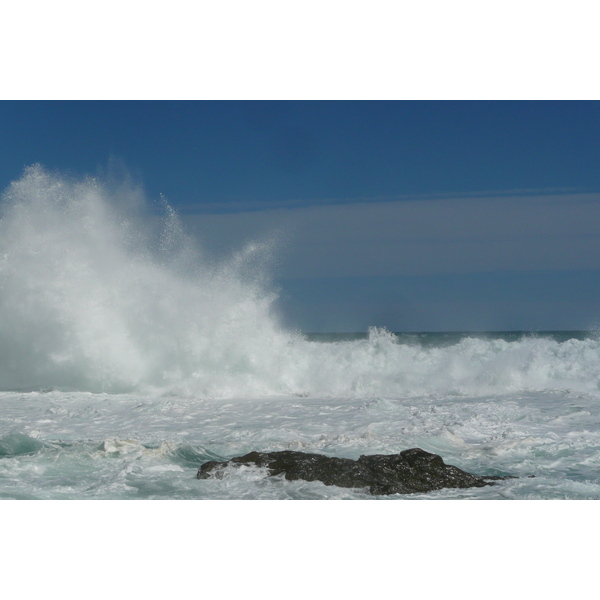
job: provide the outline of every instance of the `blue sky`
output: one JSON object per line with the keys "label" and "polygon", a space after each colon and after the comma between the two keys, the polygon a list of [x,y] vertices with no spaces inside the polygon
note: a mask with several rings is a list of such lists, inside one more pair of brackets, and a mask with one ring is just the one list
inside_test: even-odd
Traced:
{"label": "blue sky", "polygon": [[307,331],[361,331],[374,324],[396,330],[567,329],[597,327],[600,323],[600,110],[599,102],[454,101],[196,102],[41,102],[1,101],[0,106],[0,188],[19,178],[25,166],[35,163],[81,175],[105,173],[110,162],[120,165],[142,184],[150,201],[163,194],[212,252],[223,255],[248,239],[277,238],[275,282],[280,289],[280,309],[287,325]]}
{"label": "blue sky", "polygon": [[600,190],[599,151],[600,111],[596,102],[146,102],[3,102],[1,109],[1,178],[5,181],[18,176],[24,165],[39,161],[53,167],[89,173],[99,169],[111,155],[122,159],[130,170],[142,179],[149,195],[166,194],[176,205],[219,202],[225,211],[229,202],[298,201],[309,203],[413,194],[461,194],[466,192],[564,188]]}

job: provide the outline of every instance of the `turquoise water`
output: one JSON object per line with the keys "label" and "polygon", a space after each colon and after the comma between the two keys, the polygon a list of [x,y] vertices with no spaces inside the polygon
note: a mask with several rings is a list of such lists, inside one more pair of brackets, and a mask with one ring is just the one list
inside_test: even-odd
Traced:
{"label": "turquoise water", "polygon": [[[328,487],[318,482],[292,482],[270,477],[259,469],[231,469],[223,480],[196,480],[198,466],[207,460],[223,460],[255,450],[298,450],[351,458],[370,453],[393,453],[415,446],[441,455],[446,462],[477,474],[518,476],[493,486],[468,490],[444,490],[425,495],[381,497],[386,500],[437,499],[600,499],[600,433],[598,375],[600,347],[594,339],[555,341],[553,335],[520,336],[520,340],[505,341],[501,335],[466,337],[449,345],[432,345],[430,334],[426,345],[403,344],[390,336],[384,345],[376,334],[372,338],[333,342],[297,341],[296,356],[328,356],[342,371],[329,373],[331,388],[326,390],[323,371],[319,374],[321,393],[312,390],[281,395],[216,397],[187,390],[120,394],[68,391],[2,392],[0,401],[3,408],[0,435],[0,498],[79,499],[372,499],[366,491]],[[371,360],[371,390],[363,368],[340,394],[340,377],[357,356]],[[391,356],[405,361],[397,371],[413,373],[412,381],[390,377]]]}

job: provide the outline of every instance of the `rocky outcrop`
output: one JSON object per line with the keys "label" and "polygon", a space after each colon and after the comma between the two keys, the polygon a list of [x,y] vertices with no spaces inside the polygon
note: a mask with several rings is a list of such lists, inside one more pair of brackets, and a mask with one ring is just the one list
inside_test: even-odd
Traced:
{"label": "rocky outcrop", "polygon": [[197,479],[205,479],[211,477],[222,478],[224,468],[229,466],[254,465],[268,469],[270,476],[282,475],[288,480],[320,481],[327,485],[334,485],[347,488],[368,488],[371,494],[377,495],[423,493],[444,488],[458,488],[481,487],[492,484],[496,480],[508,478],[499,476],[482,477],[471,474],[451,465],[446,465],[441,457],[418,448],[412,448],[398,454],[361,456],[358,460],[347,459],[294,451],[262,452],[254,452],[223,462],[211,461],[202,465],[197,474]]}

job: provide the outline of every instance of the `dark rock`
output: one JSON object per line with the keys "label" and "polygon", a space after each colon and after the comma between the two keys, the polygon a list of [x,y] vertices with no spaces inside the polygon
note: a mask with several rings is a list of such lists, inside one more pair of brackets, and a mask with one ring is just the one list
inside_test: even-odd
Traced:
{"label": "dark rock", "polygon": [[509,477],[491,476],[480,477],[466,472],[454,466],[446,465],[440,456],[425,451],[419,448],[413,448],[394,455],[363,455],[357,460],[293,451],[265,452],[254,452],[223,462],[211,461],[202,465],[197,474],[197,479],[206,479],[212,476],[221,478],[225,467],[239,465],[254,465],[268,469],[270,476],[282,475],[288,480],[320,481],[327,485],[333,485],[349,488],[368,488],[373,495],[422,493],[445,488],[465,488],[492,485],[495,480],[507,479]]}

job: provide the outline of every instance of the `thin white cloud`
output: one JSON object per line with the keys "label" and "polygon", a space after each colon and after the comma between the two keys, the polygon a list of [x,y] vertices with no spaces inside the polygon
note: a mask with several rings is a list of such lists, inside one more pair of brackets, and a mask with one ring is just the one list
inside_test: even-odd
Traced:
{"label": "thin white cloud", "polygon": [[600,193],[527,196],[447,198],[343,204],[213,215],[186,215],[184,220],[204,237],[208,245],[220,250],[237,247],[245,240],[268,235],[274,231],[283,232],[281,275],[289,278],[380,275],[385,276],[422,274],[459,273],[502,270],[563,270],[600,268]]}

